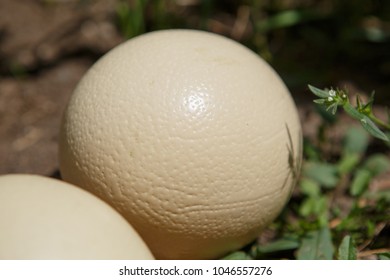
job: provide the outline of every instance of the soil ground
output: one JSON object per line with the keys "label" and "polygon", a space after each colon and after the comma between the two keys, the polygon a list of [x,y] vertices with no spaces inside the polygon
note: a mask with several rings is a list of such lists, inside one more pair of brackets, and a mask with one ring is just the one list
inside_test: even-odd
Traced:
{"label": "soil ground", "polygon": [[113,24],[114,6],[112,1],[99,1],[89,2],[85,5],[71,1],[63,1],[62,5],[26,0],[22,1],[0,0],[0,140],[0,174],[13,173],[31,173],[52,176],[57,174],[58,167],[57,152],[57,138],[61,116],[68,100],[78,81],[95,60],[123,40]]}

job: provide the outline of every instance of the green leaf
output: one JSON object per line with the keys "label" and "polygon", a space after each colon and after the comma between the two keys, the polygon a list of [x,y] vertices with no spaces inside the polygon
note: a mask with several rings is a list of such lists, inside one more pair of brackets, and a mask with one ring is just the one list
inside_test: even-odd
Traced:
{"label": "green leaf", "polygon": [[256,28],[258,31],[263,33],[272,30],[280,28],[284,28],[298,24],[304,22],[311,20],[314,20],[322,18],[322,15],[315,13],[311,11],[307,10],[291,9],[293,10],[286,10],[282,11],[272,16],[267,19],[260,21],[256,24]]}
{"label": "green leaf", "polygon": [[330,112],[334,115],[337,111],[337,107],[338,105],[337,103],[333,103],[326,108],[327,111],[332,111]]}
{"label": "green leaf", "polygon": [[361,157],[359,154],[353,153],[346,153],[341,159],[338,164],[338,170],[340,174],[346,174],[350,172],[357,166],[359,162]]}
{"label": "green leaf", "polygon": [[303,175],[315,181],[321,185],[322,186],[328,188],[334,188],[337,184],[339,180],[339,179],[337,175],[338,171],[336,166],[328,163],[311,161],[306,161],[303,166]]}
{"label": "green leaf", "polygon": [[318,200],[312,197],[308,197],[310,198],[306,198],[300,205],[299,209],[299,213],[301,216],[306,218],[307,217],[315,212],[316,205],[317,201]]}
{"label": "green leaf", "polygon": [[358,170],[357,170],[352,181],[350,189],[350,194],[354,196],[360,196],[367,188],[369,183],[372,178],[372,174],[369,170],[365,169],[360,169]]}
{"label": "green leaf", "polygon": [[345,102],[343,106],[344,110],[353,118],[360,121],[360,122],[364,129],[365,129],[373,136],[384,141],[389,141],[388,137],[381,131],[369,117],[364,114],[360,112],[349,103]]}
{"label": "green leaf", "polygon": [[330,96],[328,91],[326,90],[322,90],[310,85],[308,85],[310,91],[317,96],[321,98],[328,98]]}
{"label": "green leaf", "polygon": [[343,153],[346,154],[348,153],[355,154],[363,155],[365,152],[368,146],[369,142],[369,138],[367,133],[364,129],[359,126],[354,126],[348,129],[347,130],[345,135],[344,142]]}
{"label": "green leaf", "polygon": [[325,103],[325,99],[316,99],[312,101],[315,103],[320,104],[324,104]]}
{"label": "green leaf", "polygon": [[363,127],[364,128],[373,136],[384,141],[389,141],[389,139],[384,132],[381,131],[369,117],[365,116],[364,116],[360,121]]}
{"label": "green leaf", "polygon": [[344,139],[343,151],[342,156],[338,164],[338,169],[340,174],[346,174],[352,171],[358,164],[361,158],[364,154],[368,146],[369,142],[369,136],[367,132],[363,128],[359,126],[354,126],[349,128],[346,133]]}
{"label": "green leaf", "polygon": [[299,241],[295,238],[284,237],[284,238],[275,241],[264,245],[260,245],[256,246],[256,252],[262,254],[270,253],[288,250],[292,250],[298,248],[300,244]]}
{"label": "green leaf", "polygon": [[310,197],[317,197],[319,196],[321,191],[320,188],[319,184],[317,182],[307,178],[302,178],[300,181],[300,189],[302,193]]}
{"label": "green leaf", "polygon": [[[389,138],[390,140],[390,131],[386,131],[385,133],[388,139]],[[386,146],[390,148],[390,141],[385,141],[385,144],[388,145]],[[390,124],[390,121],[389,122]]]}
{"label": "green leaf", "polygon": [[372,108],[375,97],[375,92],[374,90],[371,94],[369,101],[364,105],[362,109],[363,111],[366,115],[370,115],[372,112]]}
{"label": "green leaf", "polygon": [[365,161],[364,167],[372,173],[372,176],[376,176],[381,174],[389,170],[390,170],[390,159],[386,156],[382,154],[375,154],[371,156]]}
{"label": "green leaf", "polygon": [[318,224],[322,225],[326,225],[328,221],[327,206],[327,198],[324,196],[320,196],[318,197],[309,197],[304,200],[301,204],[299,210],[299,214],[304,217],[309,217],[307,216],[313,215],[317,218],[318,222]]}
{"label": "green leaf", "polygon": [[351,103],[346,102],[343,106],[343,108],[347,114],[351,116],[353,118],[360,121],[361,119],[365,117],[365,115],[361,113],[350,104]]}
{"label": "green leaf", "polygon": [[390,252],[386,253],[384,253],[378,254],[379,260],[390,260]]}
{"label": "green leaf", "polygon": [[324,227],[318,230],[309,231],[306,236],[302,240],[301,245],[297,252],[297,260],[328,260],[333,259],[334,250],[330,231],[328,227]]}
{"label": "green leaf", "polygon": [[351,236],[348,235],[344,237],[338,249],[338,259],[341,260],[356,260],[357,258],[357,249]]}
{"label": "green leaf", "polygon": [[252,258],[246,253],[242,251],[237,251],[232,253],[231,253],[226,256],[221,259],[223,260],[251,260]]}

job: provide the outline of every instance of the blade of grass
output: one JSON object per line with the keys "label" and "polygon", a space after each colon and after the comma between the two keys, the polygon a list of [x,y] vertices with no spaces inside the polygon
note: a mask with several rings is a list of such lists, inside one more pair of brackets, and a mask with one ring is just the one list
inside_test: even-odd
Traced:
{"label": "blade of grass", "polygon": [[370,181],[372,177],[372,173],[369,171],[365,169],[358,169],[355,174],[351,184],[350,190],[350,194],[353,196],[359,196],[363,194],[363,193],[367,188]]}
{"label": "blade of grass", "polygon": [[324,227],[318,230],[309,231],[303,239],[300,247],[297,252],[297,260],[329,260],[333,258],[334,249],[332,244],[331,235],[330,231],[328,227]]}
{"label": "blade of grass", "polygon": [[341,260],[356,260],[357,258],[357,249],[351,236],[348,235],[344,237],[338,249],[338,259]]}

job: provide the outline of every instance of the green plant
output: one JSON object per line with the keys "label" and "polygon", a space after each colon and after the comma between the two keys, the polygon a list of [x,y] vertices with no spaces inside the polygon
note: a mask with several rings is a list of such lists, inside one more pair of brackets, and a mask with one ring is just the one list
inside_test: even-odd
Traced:
{"label": "green plant", "polygon": [[[317,137],[324,139],[304,139],[304,159],[297,187],[289,203],[277,220],[270,227],[265,235],[272,235],[270,239],[265,242],[256,242],[238,252],[234,252],[224,259],[330,259],[351,260],[368,258],[387,259],[390,255],[390,246],[386,236],[389,227],[390,213],[390,190],[376,190],[373,186],[373,181],[390,172],[390,160],[386,154],[370,149],[372,142],[367,131],[372,134],[372,130],[364,126],[350,126],[339,141],[340,147],[337,154],[330,156],[322,144],[330,141],[327,137],[327,129],[332,129],[339,119],[328,117],[333,115],[318,111],[322,118],[323,124],[319,126]],[[369,105],[360,103],[356,108],[349,104],[346,94],[339,90],[334,94],[324,90],[320,92],[321,98],[327,100],[319,103],[335,113],[338,106],[351,107],[363,117],[372,118],[372,97]],[[369,106],[369,110],[362,110]],[[312,87],[317,94],[318,90]],[[335,98],[330,101],[328,97]],[[374,119],[373,124],[378,120]]]}
{"label": "green plant", "polygon": [[149,0],[135,0],[132,7],[128,1],[121,1],[118,3],[116,8],[118,28],[125,38],[130,38],[141,34],[146,31],[145,26],[144,10]]}
{"label": "green plant", "polygon": [[388,123],[386,123],[375,116],[372,110],[374,99],[374,91],[371,95],[369,100],[365,105],[361,100],[358,94],[356,100],[356,108],[351,104],[346,90],[335,89],[326,89],[322,90],[313,86],[309,85],[310,91],[321,99],[315,99],[314,102],[321,105],[325,106],[327,111],[331,111],[334,115],[336,112],[338,107],[342,107],[347,114],[353,118],[359,121],[364,128],[366,130],[373,136],[382,140],[388,142],[389,140],[388,136],[382,131],[377,127],[379,126],[387,130],[390,130],[390,114]]}

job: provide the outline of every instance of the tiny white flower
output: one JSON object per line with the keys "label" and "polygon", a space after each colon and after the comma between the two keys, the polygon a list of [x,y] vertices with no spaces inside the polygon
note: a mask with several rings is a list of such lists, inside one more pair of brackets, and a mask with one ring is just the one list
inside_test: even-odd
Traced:
{"label": "tiny white flower", "polygon": [[332,89],[333,90],[329,90],[329,92],[328,92],[331,97],[332,97],[336,96],[336,92]]}
{"label": "tiny white flower", "polygon": [[328,101],[330,102],[334,100],[333,99],[332,97],[328,97]]}
{"label": "tiny white flower", "polygon": [[344,98],[348,97],[344,94],[341,96]]}

